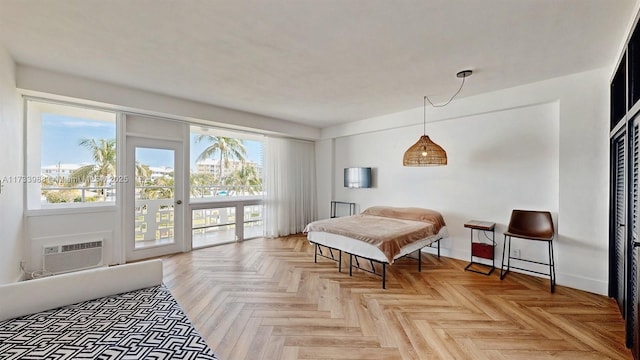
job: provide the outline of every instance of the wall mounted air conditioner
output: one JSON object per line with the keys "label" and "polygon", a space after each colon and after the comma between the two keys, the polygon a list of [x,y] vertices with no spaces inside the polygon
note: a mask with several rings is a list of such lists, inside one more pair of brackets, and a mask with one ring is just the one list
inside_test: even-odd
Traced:
{"label": "wall mounted air conditioner", "polygon": [[43,247],[43,274],[56,274],[86,269],[101,266],[103,263],[103,241],[94,241],[61,245],[51,245]]}

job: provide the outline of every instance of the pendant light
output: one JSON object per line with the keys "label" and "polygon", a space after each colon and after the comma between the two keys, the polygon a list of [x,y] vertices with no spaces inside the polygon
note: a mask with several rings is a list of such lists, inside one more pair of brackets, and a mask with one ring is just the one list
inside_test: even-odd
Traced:
{"label": "pendant light", "polygon": [[449,104],[460,92],[464,84],[465,78],[472,74],[472,70],[464,70],[457,73],[456,77],[462,78],[462,82],[458,90],[446,103],[438,105],[433,104],[428,98],[427,96],[424,96],[423,115],[423,134],[416,143],[409,148],[404,154],[403,161],[404,166],[420,167],[429,166],[438,166],[447,165],[447,155],[445,150],[440,146],[431,140],[427,134],[426,136],[426,107],[427,101],[434,107],[443,107]]}

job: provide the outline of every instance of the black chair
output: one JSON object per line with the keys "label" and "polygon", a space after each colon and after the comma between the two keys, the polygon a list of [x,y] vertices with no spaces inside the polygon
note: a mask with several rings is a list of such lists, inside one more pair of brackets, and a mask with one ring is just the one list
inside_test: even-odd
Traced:
{"label": "black chair", "polygon": [[[555,235],[553,221],[550,212],[544,211],[514,210],[513,209],[507,232],[503,233],[505,237],[504,242],[500,278],[502,281],[511,268],[539,274],[549,276],[550,280],[550,290],[552,294],[555,290],[556,276],[552,242]],[[511,238],[548,242],[549,262],[547,263],[529,260],[511,256]],[[509,261],[512,259],[532,263],[549,266],[549,272],[547,273],[511,266]],[[507,253],[506,271],[505,268],[505,250]]]}

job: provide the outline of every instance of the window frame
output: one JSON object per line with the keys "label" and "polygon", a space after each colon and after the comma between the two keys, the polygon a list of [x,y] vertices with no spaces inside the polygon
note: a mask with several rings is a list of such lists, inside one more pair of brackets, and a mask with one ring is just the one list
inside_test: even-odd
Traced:
{"label": "window frame", "polygon": [[[191,160],[193,148],[192,138],[194,134],[202,134],[225,137],[235,138],[241,140],[255,141],[261,143],[261,156],[260,163],[256,163],[262,167],[257,169],[262,186],[262,193],[253,195],[208,196],[196,197],[192,196],[191,180],[191,176],[198,173],[197,170],[198,166],[197,161],[192,165],[190,160],[189,169],[189,181],[188,186],[190,202],[195,204],[229,202],[233,202],[239,200],[260,200],[264,198],[264,192],[265,176],[264,167],[265,159],[264,155],[266,148],[266,135],[237,130],[228,129],[211,126],[204,126],[200,124],[190,123],[189,134],[189,158]],[[233,185],[216,184],[211,184],[212,187],[229,187]],[[199,131],[194,131],[196,129]]]}
{"label": "window frame", "polygon": [[[109,114],[113,116],[113,123],[115,127],[116,153],[116,178],[120,173],[120,160],[123,156],[121,131],[123,118],[122,111],[112,108],[89,105],[78,102],[65,101],[27,95],[23,95],[24,132],[25,136],[24,147],[24,174],[21,178],[25,186],[24,199],[24,207],[25,215],[72,214],[93,212],[116,211],[121,201],[123,190],[123,184],[115,182],[115,201],[91,202],[73,202],[49,204],[42,203],[41,199],[42,193],[42,160],[41,156],[42,148],[42,120],[43,108],[50,107],[67,107],[69,112],[53,112],[55,113],[83,118],[73,113],[90,112]],[[112,121],[105,117],[104,121]]]}

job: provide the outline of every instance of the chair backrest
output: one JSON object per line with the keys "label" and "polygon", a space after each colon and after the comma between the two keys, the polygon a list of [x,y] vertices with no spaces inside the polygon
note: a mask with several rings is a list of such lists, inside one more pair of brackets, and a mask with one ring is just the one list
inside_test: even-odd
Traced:
{"label": "chair backrest", "polygon": [[551,240],[554,235],[554,227],[552,218],[550,212],[546,211],[513,210],[511,216],[508,228],[508,232],[516,235],[520,235],[526,238],[538,238]]}

